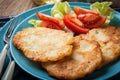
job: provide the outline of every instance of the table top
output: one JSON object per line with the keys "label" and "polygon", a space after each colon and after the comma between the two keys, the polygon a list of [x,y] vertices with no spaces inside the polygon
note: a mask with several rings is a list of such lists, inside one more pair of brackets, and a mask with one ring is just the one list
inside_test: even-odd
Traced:
{"label": "table top", "polygon": [[[12,16],[17,15],[25,11],[34,7],[36,7],[36,4],[35,6],[34,0],[0,0],[0,16]],[[120,4],[120,1],[118,0],[108,0],[110,1],[114,1],[114,7],[120,7],[120,5],[116,5],[116,4]],[[95,0],[67,0],[68,1],[70,2],[70,1],[74,2],[78,1],[76,2],[85,1],[83,2],[90,1],[88,2],[93,1]],[[104,0],[97,0],[100,1],[106,1]],[[65,2],[66,0],[64,0]]]}
{"label": "table top", "polygon": [[[0,0],[0,16],[6,16],[10,15],[11,16],[19,14],[25,11],[34,7],[35,7],[35,3],[34,5],[33,0]],[[24,3],[26,4],[23,4]]]}
{"label": "table top", "polygon": [[[0,0],[0,16],[13,16],[21,13],[25,11],[34,7],[36,7],[35,2],[34,4],[34,0]],[[80,0],[66,0],[69,1],[82,1]],[[24,5],[24,3],[25,3],[25,4]]]}

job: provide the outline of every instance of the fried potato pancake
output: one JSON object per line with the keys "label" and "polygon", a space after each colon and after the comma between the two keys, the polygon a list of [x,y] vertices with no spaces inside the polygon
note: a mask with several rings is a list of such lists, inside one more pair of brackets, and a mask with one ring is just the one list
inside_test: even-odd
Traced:
{"label": "fried potato pancake", "polygon": [[80,38],[82,37],[76,36],[78,37],[75,37],[74,42],[73,46],[74,44],[72,55],[68,57],[66,57],[63,59],[59,61],[53,62],[42,63],[43,68],[45,68],[51,76],[58,77],[56,78],[63,79],[68,79],[66,80],[70,79],[70,80],[84,77],[86,75],[92,72],[101,64],[102,58],[101,52],[99,44],[95,41],[90,41]]}
{"label": "fried potato pancake", "polygon": [[109,26],[104,28],[99,28],[90,30],[88,34],[86,35],[82,35],[82,37],[88,40],[93,40],[97,41],[100,45],[101,51],[102,51],[103,61],[101,65],[100,66],[100,67],[105,65],[106,64],[107,64],[117,59],[120,55],[120,28],[118,27],[113,26]]}
{"label": "fried potato pancake", "polygon": [[69,56],[72,52],[72,47],[74,47],[70,44],[72,44],[74,39],[73,40],[73,36],[68,33],[65,32],[60,30],[51,29],[47,28],[42,28],[38,27],[36,28],[26,28],[19,32],[18,32],[14,35],[13,42],[15,46],[23,52],[26,57],[34,61],[39,61],[43,62],[52,61],[56,61],[61,59],[66,56]]}

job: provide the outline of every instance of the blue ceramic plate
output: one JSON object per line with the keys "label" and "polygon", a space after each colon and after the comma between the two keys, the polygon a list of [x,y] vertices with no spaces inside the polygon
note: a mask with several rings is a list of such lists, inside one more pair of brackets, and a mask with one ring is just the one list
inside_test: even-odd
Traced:
{"label": "blue ceramic plate", "polygon": [[[13,44],[12,42],[12,38],[11,37],[10,48],[11,52],[14,59],[19,66],[24,70],[30,74],[40,79],[50,80],[54,80],[56,79],[50,76],[49,75],[46,71],[42,69],[39,63],[36,63],[31,61],[24,56],[22,52],[17,49],[16,48]],[[42,6],[34,8],[24,13],[17,16],[18,17],[22,18],[22,22],[20,23],[19,24],[16,28],[13,34],[13,35],[17,33],[16,32],[20,31],[24,28],[30,27],[32,25],[28,24],[28,21],[31,19],[37,19],[36,14],[34,13],[38,12],[38,11],[48,15],[50,14],[50,10],[53,6],[53,4],[49,4],[49,5]],[[96,71],[89,75],[85,77],[85,79],[89,79],[94,80],[92,79],[101,80],[109,78],[114,75],[118,73],[119,71],[120,73],[120,67],[119,69],[120,64],[120,60],[118,60],[104,67],[99,70]],[[73,9],[74,6],[79,6],[86,9],[89,9],[90,4],[88,3],[75,2],[71,2],[70,5]],[[114,25],[120,26],[120,22],[119,24],[120,18],[120,13],[119,13],[115,11],[115,16],[113,20],[112,19],[111,24],[116,24]]]}

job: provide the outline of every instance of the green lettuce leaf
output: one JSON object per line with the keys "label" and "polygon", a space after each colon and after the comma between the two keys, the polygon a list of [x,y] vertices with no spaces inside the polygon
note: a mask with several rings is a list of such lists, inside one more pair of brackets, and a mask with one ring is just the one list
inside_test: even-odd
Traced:
{"label": "green lettuce leaf", "polygon": [[28,23],[33,25],[33,27],[39,27],[42,21],[33,19],[32,19],[28,21]]}
{"label": "green lettuce leaf", "polygon": [[112,5],[112,2],[97,2],[93,3],[90,7],[90,9],[94,11],[99,13],[100,15],[108,17],[107,18],[106,22],[107,24],[113,19],[114,15],[114,10],[109,6]]}
{"label": "green lettuce leaf", "polygon": [[67,1],[65,2],[60,2],[54,3],[56,4],[52,7],[51,12],[51,16],[55,17],[61,20],[63,19],[64,14],[68,14],[73,15],[75,14],[70,7],[69,3]]}

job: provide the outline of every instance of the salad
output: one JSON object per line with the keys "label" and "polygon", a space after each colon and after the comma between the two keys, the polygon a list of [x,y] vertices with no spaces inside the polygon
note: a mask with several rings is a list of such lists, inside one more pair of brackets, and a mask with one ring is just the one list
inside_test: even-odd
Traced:
{"label": "salad", "polygon": [[90,30],[94,28],[102,27],[104,25],[108,25],[112,19],[114,15],[114,10],[109,6],[113,3],[111,2],[97,2],[93,3],[90,7],[90,10],[88,10],[81,8],[77,6],[73,6],[75,7],[72,9],[69,4],[68,2],[57,2],[51,9],[51,15],[47,15],[39,12],[36,12],[37,17],[38,15],[39,20],[35,20],[33,19],[29,20],[29,23],[33,25],[35,27],[43,27],[55,29],[60,30],[65,30],[65,28],[69,29],[71,31],[76,34],[86,33]]}

